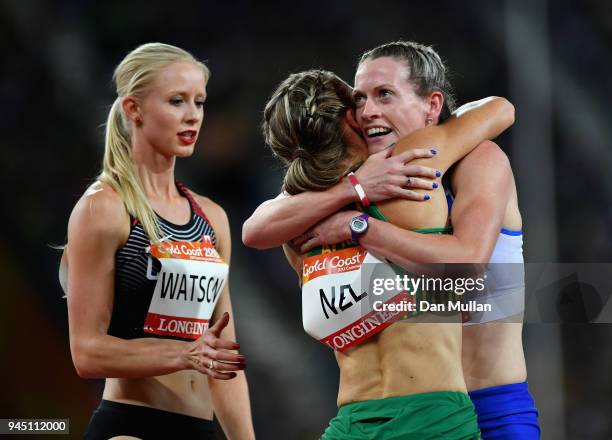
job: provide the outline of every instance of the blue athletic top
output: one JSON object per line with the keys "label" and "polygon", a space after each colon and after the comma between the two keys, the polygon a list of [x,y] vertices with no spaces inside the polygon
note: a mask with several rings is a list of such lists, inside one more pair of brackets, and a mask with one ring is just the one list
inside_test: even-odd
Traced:
{"label": "blue athletic top", "polygon": [[[491,305],[491,311],[486,311],[471,313],[464,324],[470,325],[495,321],[507,318],[524,312],[524,301],[525,287],[522,231],[502,228],[485,272],[486,278],[486,290],[470,298],[478,303]],[[451,215],[454,198],[448,181],[445,185],[449,214],[452,223]]]}

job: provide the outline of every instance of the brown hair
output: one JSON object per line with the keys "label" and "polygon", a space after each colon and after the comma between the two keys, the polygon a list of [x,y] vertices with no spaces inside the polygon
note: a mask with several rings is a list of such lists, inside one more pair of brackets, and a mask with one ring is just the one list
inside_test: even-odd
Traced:
{"label": "brown hair", "polygon": [[291,195],[310,190],[322,190],[336,183],[349,171],[350,165],[345,162],[346,148],[343,139],[343,119],[348,109],[353,107],[352,88],[332,72],[320,70],[310,70],[291,75],[280,84],[266,105],[262,129],[265,141],[275,155],[287,168],[283,183],[283,189]]}
{"label": "brown hair", "polygon": [[439,120],[443,121],[449,117],[455,108],[455,103],[450,82],[448,78],[448,70],[438,53],[430,46],[410,41],[396,41],[379,46],[364,53],[359,60],[358,66],[368,59],[375,59],[385,57],[389,57],[405,63],[408,70],[408,79],[415,87],[415,94],[424,97],[435,91],[442,93],[444,101]]}

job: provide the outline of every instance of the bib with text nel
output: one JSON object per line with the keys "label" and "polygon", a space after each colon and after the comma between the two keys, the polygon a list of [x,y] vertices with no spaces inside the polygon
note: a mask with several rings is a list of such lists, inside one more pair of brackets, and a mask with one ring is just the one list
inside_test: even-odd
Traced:
{"label": "bib with text nel", "polygon": [[321,254],[304,258],[302,269],[302,314],[304,330],[310,335],[334,350],[343,351],[360,343],[381,331],[404,316],[402,312],[377,311],[373,306],[374,302],[381,304],[399,303],[403,301],[411,301],[411,297],[406,291],[388,290],[379,295],[373,295],[370,287],[374,278],[394,277],[395,272],[389,264],[380,260],[360,246],[352,246],[337,250],[333,247],[325,247]]}

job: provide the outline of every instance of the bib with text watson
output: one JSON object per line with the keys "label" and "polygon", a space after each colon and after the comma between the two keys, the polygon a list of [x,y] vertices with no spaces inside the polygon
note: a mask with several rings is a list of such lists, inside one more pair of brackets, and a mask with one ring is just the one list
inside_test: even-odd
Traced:
{"label": "bib with text watson", "polygon": [[221,259],[209,236],[204,236],[202,242],[167,242],[151,245],[151,255],[160,261],[161,267],[144,326],[144,332],[187,339],[197,339],[208,329],[209,322],[228,275],[229,266]]}
{"label": "bib with text watson", "polygon": [[359,245],[338,250],[324,249],[321,254],[304,258],[302,269],[302,315],[304,328],[307,333],[334,350],[343,351],[364,341],[387,327],[402,317],[402,312],[376,311],[373,306],[375,302],[382,304],[399,303],[403,301],[412,301],[410,296],[406,291],[388,290],[377,296],[368,291],[374,277],[393,277],[395,272],[389,264],[382,261]]}

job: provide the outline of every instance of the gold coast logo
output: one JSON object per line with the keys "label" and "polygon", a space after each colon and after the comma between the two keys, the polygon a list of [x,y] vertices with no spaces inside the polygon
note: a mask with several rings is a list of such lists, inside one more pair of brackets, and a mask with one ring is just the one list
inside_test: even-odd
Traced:
{"label": "gold coast logo", "polygon": [[191,260],[221,262],[220,257],[216,249],[208,241],[203,243],[195,242],[173,242],[163,243],[157,246],[152,246],[152,255],[158,258],[173,258]]}
{"label": "gold coast logo", "polygon": [[351,271],[359,268],[365,257],[366,253],[362,248],[351,248],[328,254],[324,257],[321,255],[305,259],[303,265],[303,275],[304,283],[322,275]]}
{"label": "gold coast logo", "polygon": [[203,248],[195,248],[186,244],[172,244],[164,247],[164,251],[165,251],[171,255],[176,256],[180,256],[182,255],[196,257],[204,257]]}
{"label": "gold coast logo", "polygon": [[327,257],[322,259],[317,259],[311,264],[304,262],[303,267],[303,276],[308,277],[315,272],[325,271],[327,266]]}

